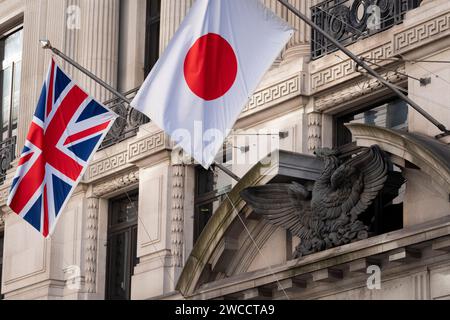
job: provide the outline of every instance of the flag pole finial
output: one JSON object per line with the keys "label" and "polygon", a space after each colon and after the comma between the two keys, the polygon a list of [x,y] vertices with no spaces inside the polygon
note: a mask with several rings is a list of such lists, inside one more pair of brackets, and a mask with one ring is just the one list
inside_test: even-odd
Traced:
{"label": "flag pole finial", "polygon": [[47,39],[43,39],[39,40],[40,43],[42,48],[45,49],[52,49],[52,47],[51,42]]}

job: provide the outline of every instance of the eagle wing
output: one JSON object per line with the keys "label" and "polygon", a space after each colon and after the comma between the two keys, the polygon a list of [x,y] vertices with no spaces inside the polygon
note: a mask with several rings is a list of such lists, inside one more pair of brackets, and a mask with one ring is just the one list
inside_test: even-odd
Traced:
{"label": "eagle wing", "polygon": [[347,190],[345,199],[340,206],[341,211],[352,217],[352,220],[356,220],[357,216],[365,211],[371,204],[383,188],[388,177],[388,166],[382,151],[378,146],[372,146],[343,164],[335,171],[331,178],[331,186],[335,189],[343,188]]}
{"label": "eagle wing", "polygon": [[294,235],[298,236],[303,239],[309,239],[312,234],[309,226],[312,220],[312,213],[310,205],[310,192],[303,186],[295,182],[291,184],[272,184],[261,186],[247,188],[241,192],[241,196],[254,211],[256,213],[273,225],[279,226],[288,230]]}

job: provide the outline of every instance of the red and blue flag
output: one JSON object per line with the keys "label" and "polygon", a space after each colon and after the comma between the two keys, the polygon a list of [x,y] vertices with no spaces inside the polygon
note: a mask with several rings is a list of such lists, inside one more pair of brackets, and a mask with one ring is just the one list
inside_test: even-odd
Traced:
{"label": "red and blue flag", "polygon": [[13,180],[8,202],[10,208],[46,237],[53,232],[57,221],[93,156],[116,119],[117,115],[91,97],[73,82],[65,72],[52,59],[47,78],[43,87],[38,103],[18,165],[16,176]]}

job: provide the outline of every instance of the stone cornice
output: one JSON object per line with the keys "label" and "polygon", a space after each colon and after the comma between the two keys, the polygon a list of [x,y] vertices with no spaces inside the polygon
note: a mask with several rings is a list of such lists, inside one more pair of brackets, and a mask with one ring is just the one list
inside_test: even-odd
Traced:
{"label": "stone cornice", "polygon": [[139,184],[139,170],[133,170],[113,179],[94,186],[93,189],[93,195],[97,197],[102,197],[110,193],[135,185]]}
{"label": "stone cornice", "polygon": [[445,13],[427,20],[405,29],[398,33],[394,34],[393,38],[394,48],[394,55],[402,54],[434,41],[438,40],[450,35],[450,12],[445,12]]}
{"label": "stone cornice", "polygon": [[242,111],[241,118],[278,104],[302,94],[302,83],[301,74],[297,74],[281,81],[256,92],[251,98],[249,102]]}
{"label": "stone cornice", "polygon": [[[311,73],[311,89],[312,93],[322,91],[339,83],[361,75],[356,70],[356,65],[354,61],[349,58],[333,64],[324,63],[318,71]],[[377,45],[376,47],[361,53],[360,56],[369,59],[385,59],[392,56],[392,42],[390,41],[381,45]],[[314,65],[319,65],[325,61],[325,57],[312,63]],[[365,39],[360,41],[366,41]]]}
{"label": "stone cornice", "polygon": [[159,152],[170,148],[170,141],[163,131],[161,131],[150,134],[143,137],[135,138],[129,142],[125,149],[119,151],[111,155],[108,154],[104,157],[95,161],[89,166],[83,182],[86,183],[92,183],[106,178],[110,176],[134,167],[135,162],[148,157]]}
{"label": "stone cornice", "polygon": [[[375,93],[384,89],[384,86],[377,80],[373,78],[365,78],[355,82],[345,87],[336,89],[330,91],[326,91],[326,94],[316,97],[314,105],[314,110],[321,112],[326,112],[330,113],[338,112],[341,107],[346,107],[348,103],[369,94]],[[405,73],[405,65],[401,65],[391,69],[393,71],[388,71],[381,74],[385,79],[394,84],[398,85],[407,80]]]}

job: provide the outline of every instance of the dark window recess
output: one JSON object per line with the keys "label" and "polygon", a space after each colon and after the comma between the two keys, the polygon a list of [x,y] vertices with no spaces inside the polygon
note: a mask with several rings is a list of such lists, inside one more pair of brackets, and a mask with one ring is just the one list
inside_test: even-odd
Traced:
{"label": "dark window recess", "polygon": [[195,243],[211,217],[213,213],[214,207],[214,203],[217,199],[217,195],[214,191],[214,173],[210,170],[206,170],[202,167],[196,167],[196,185],[195,202],[194,225],[194,243]]}
{"label": "dark window recess", "polygon": [[0,233],[0,300],[4,299],[3,298],[3,295],[1,291],[2,277],[3,263],[3,259],[4,241],[4,235],[1,231]]}
{"label": "dark window recess", "polygon": [[[390,163],[388,179],[383,190],[373,203],[359,218],[362,221],[369,227],[369,235],[373,236],[401,229],[403,228],[403,199],[405,188],[405,181],[400,168]],[[408,106],[402,99],[391,99],[354,112],[337,117],[335,122],[336,130],[335,141],[336,147],[342,150],[353,147],[350,146],[354,141],[350,131],[344,125],[348,123],[360,123],[373,125],[392,129],[403,130],[408,130]]]}
{"label": "dark window recess", "polygon": [[375,236],[404,228],[403,227],[403,200],[405,188],[405,180],[399,168],[392,164],[384,188],[372,204],[364,213],[359,216],[359,220],[363,221],[369,228],[369,236]]}
{"label": "dark window recess", "polygon": [[159,57],[159,53],[160,47],[159,43],[160,41],[160,20],[161,0],[147,0],[146,27],[145,52],[145,76],[147,76],[157,61]]}
{"label": "dark window recess", "polygon": [[337,117],[336,122],[336,141],[337,148],[354,141],[349,130],[344,125],[348,123],[360,123],[373,125],[391,129],[404,130],[408,130],[408,106],[402,99],[391,99],[391,100],[380,103],[353,113]]}
{"label": "dark window recess", "polygon": [[129,196],[118,198],[110,201],[110,205],[108,224],[107,272],[106,273],[106,299],[111,300],[129,300],[131,296],[131,279],[134,268],[138,262],[136,250],[137,248],[138,194],[134,194]]}

